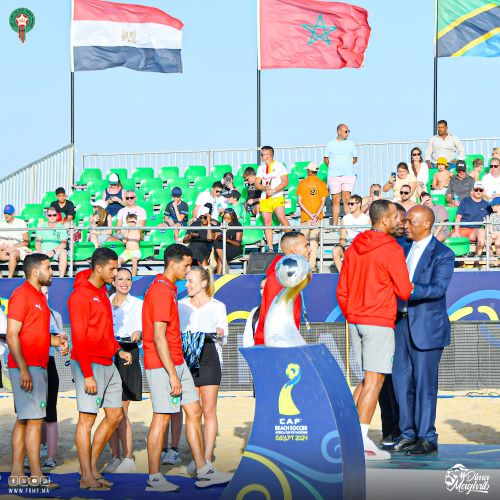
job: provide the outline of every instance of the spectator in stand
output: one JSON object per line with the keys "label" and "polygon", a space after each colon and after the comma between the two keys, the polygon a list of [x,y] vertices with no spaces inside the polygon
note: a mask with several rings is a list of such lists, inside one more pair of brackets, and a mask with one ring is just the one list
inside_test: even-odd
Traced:
{"label": "spectator in stand", "polygon": [[255,169],[252,167],[247,167],[243,173],[243,177],[247,190],[247,199],[244,204],[245,210],[252,215],[259,215],[259,205],[260,199],[262,192],[255,187],[256,173]]}
{"label": "spectator in stand", "polygon": [[239,191],[233,189],[226,194],[225,197],[227,201],[227,207],[225,211],[230,208],[235,212],[236,216],[240,219],[244,216],[245,210],[244,206],[239,202],[241,195]]}
{"label": "spectator in stand", "polygon": [[[431,195],[425,192],[421,192],[421,204],[429,208],[433,211],[435,219],[435,224],[449,222],[449,216],[448,212],[444,206],[440,205],[436,205],[433,203]],[[432,233],[440,242],[444,242],[451,234],[449,226],[438,226],[434,225],[432,229]]]}
{"label": "spectator in stand", "polygon": [[[171,192],[172,201],[168,203],[164,212],[164,223],[159,226],[180,227],[185,227],[187,224],[189,209],[188,205],[182,199],[182,189],[179,187],[174,187]],[[174,229],[174,238],[176,241],[179,237],[179,229]]]}
{"label": "spectator in stand", "polygon": [[446,120],[439,120],[437,123],[437,135],[435,135],[429,140],[425,156],[425,160],[429,168],[436,163],[439,158],[444,157],[449,162],[455,163],[455,159],[464,160],[465,154],[463,146],[458,138],[448,132],[448,125]]}
{"label": "spectator in stand", "polygon": [[500,159],[500,147],[494,147],[492,151],[492,158],[495,158]]}
{"label": "spectator in stand", "polygon": [[397,166],[397,172],[393,172],[391,176],[384,186],[383,189],[384,192],[389,192],[392,188],[393,192],[393,198],[397,198],[401,188],[405,184],[410,186],[411,193],[410,197],[414,202],[416,199],[416,194],[417,180],[413,173],[409,171],[408,165],[404,162],[400,162]]}
{"label": "spectator in stand", "polygon": [[362,198],[362,207],[361,209],[363,213],[368,213],[370,207],[373,201],[380,199],[380,197],[382,190],[382,185],[375,183],[370,186],[369,195]]}
{"label": "spectator in stand", "polygon": [[60,187],[56,189],[55,193],[57,200],[52,202],[50,206],[55,209],[59,216],[57,220],[65,224],[74,220],[76,213],[74,204],[69,200],[67,198],[64,187]]}
{"label": "spectator in stand", "polygon": [[234,175],[230,172],[225,172],[221,181],[223,185],[223,187],[222,196],[227,197],[227,194],[233,190],[235,190],[234,183]]}
{"label": "spectator in stand", "polygon": [[490,162],[490,169],[489,173],[484,175],[482,181],[484,188],[484,199],[491,201],[494,198],[500,194],[500,159],[496,158],[492,158]]}
{"label": "spectator in stand", "polygon": [[222,183],[218,181],[213,183],[210,191],[205,191],[199,194],[195,202],[195,206],[193,210],[193,218],[190,220],[193,221],[200,217],[200,209],[210,203],[211,209],[211,218],[218,221],[220,213],[226,208],[226,201],[222,194],[223,188],[224,188]]}
{"label": "spectator in stand", "polygon": [[58,261],[59,277],[63,277],[66,273],[68,257],[66,248],[68,237],[67,231],[65,227],[62,223],[57,222],[57,213],[55,209],[51,207],[46,212],[47,221],[40,224],[38,228],[51,228],[52,230],[36,231],[36,241],[35,246],[38,253],[45,254],[51,261]]}
{"label": "spectator in stand", "polygon": [[[340,236],[339,245],[335,247],[332,252],[333,259],[339,273],[341,272],[342,265],[345,251],[349,246],[357,235],[367,230],[371,225],[371,221],[369,215],[362,212],[361,208],[362,204],[362,198],[358,195],[352,195],[348,203],[348,212],[341,220],[341,226],[360,226],[360,229],[348,228],[342,227],[340,230]],[[363,228],[362,226],[368,226]]]}
{"label": "spectator in stand", "polygon": [[[226,233],[226,259],[227,263],[242,255],[244,251],[242,244],[242,240],[243,230],[241,229],[241,225],[233,208],[227,208],[223,214],[223,221],[227,224],[229,228]],[[223,270],[223,241],[222,232],[215,232],[213,246],[215,250],[217,265],[217,274],[222,274]]]}
{"label": "spectator in stand", "polygon": [[399,196],[392,201],[397,202],[407,211],[412,207],[416,205],[414,201],[410,199],[411,193],[411,189],[410,185],[406,184],[403,184],[400,189],[399,194]]}
{"label": "spectator in stand", "polygon": [[[270,146],[265,146],[261,148],[261,156],[264,163],[259,166],[256,176],[255,187],[262,191],[260,202],[260,208],[265,226],[271,226],[273,213],[276,215],[281,226],[290,226],[285,215],[285,203],[284,190],[288,185],[288,173],[285,166],[280,162],[274,161],[274,149]],[[268,251],[273,251],[273,229],[266,229],[264,230]]]}
{"label": "spectator in stand", "polygon": [[[298,197],[297,201],[301,211],[301,224],[305,225],[316,226],[320,223],[324,216],[323,210],[328,196],[328,188],[325,182],[318,178],[317,173],[320,167],[314,162],[310,162],[306,168],[308,172],[308,176],[299,182],[296,192]],[[308,240],[310,244],[310,256],[309,261],[312,271],[316,272],[316,262],[319,245],[320,235],[320,229],[302,229],[301,231]]]}
{"label": "spectator in stand", "polygon": [[[484,188],[482,182],[477,181],[469,197],[464,198],[460,203],[456,217],[456,223],[465,222],[482,222],[489,213],[489,203],[483,199]],[[451,237],[467,237],[472,242],[476,242],[476,256],[480,256],[485,246],[486,236],[485,230],[483,224],[477,224],[462,227],[456,226]],[[477,261],[475,264],[479,264]]]}
{"label": "spectator in stand", "polygon": [[347,214],[347,207],[356,178],[354,170],[354,165],[357,161],[358,157],[355,145],[348,137],[350,133],[348,126],[340,123],[337,127],[337,137],[329,142],[326,146],[324,153],[324,162],[328,167],[328,184],[332,199],[332,217],[334,226],[338,224],[340,213],[340,200],[342,196],[344,211]]}
{"label": "spectator in stand", "polygon": [[493,252],[493,244],[495,247],[495,252],[497,259],[496,267],[500,266],[500,196],[496,196],[490,203],[490,208],[493,212],[490,217],[491,227],[490,240],[491,249]]}
{"label": "spectator in stand", "polygon": [[129,214],[135,214],[137,217],[137,224],[145,227],[147,216],[145,209],[139,206],[136,202],[137,196],[135,190],[127,190],[125,198],[126,202],[126,206],[120,209],[117,215],[117,233],[121,233],[119,228],[126,225],[126,219]]}
{"label": "spectator in stand", "polygon": [[437,164],[438,172],[436,172],[433,178],[431,187],[433,192],[438,193],[445,194],[448,187],[451,179],[453,175],[448,169],[449,165],[447,160],[443,156],[437,160]]}
{"label": "spectator in stand", "polygon": [[483,160],[480,158],[476,158],[473,162],[473,168],[469,173],[468,175],[474,179],[474,182],[479,181],[481,181],[480,176],[483,170],[483,165],[484,167]]}
{"label": "spectator in stand", "polygon": [[140,242],[143,238],[143,230],[136,228],[138,225],[137,215],[133,213],[128,213],[125,224],[133,229],[124,229],[122,232],[125,248],[118,260],[118,266],[120,267],[129,260],[132,260],[132,276],[137,276],[138,263],[142,256],[140,248]]}
{"label": "spectator in stand", "polygon": [[193,254],[193,259],[197,261],[198,265],[202,267],[207,267],[212,247],[212,243],[214,238],[214,234],[212,230],[212,223],[210,210],[207,206],[202,206],[199,211],[199,218],[194,221],[191,225],[194,226],[203,226],[205,229],[188,229],[182,242],[189,247]]}
{"label": "spectator in stand", "polygon": [[419,197],[421,192],[426,190],[426,188],[429,178],[429,168],[427,164],[423,160],[422,150],[418,147],[414,147],[411,151],[410,165],[415,176],[417,180],[417,185],[416,192]]}
{"label": "spectator in stand", "polygon": [[98,229],[101,227],[112,227],[112,216],[106,211],[107,205],[104,200],[98,200],[93,204],[94,208],[93,214],[90,217],[89,241],[94,244],[95,248],[99,248],[105,241],[117,241],[117,239],[112,236],[112,229]]}
{"label": "spectator in stand", "polygon": [[461,201],[465,198],[469,196],[474,186],[474,181],[466,172],[466,163],[462,160],[458,160],[456,168],[456,174],[452,176],[446,192],[446,201],[448,206],[454,206],[458,207]]}
{"label": "spectator in stand", "polygon": [[411,247],[412,243],[406,236],[405,232],[407,220],[407,213],[403,206],[398,203],[394,203],[398,212],[398,221],[395,229],[390,233],[396,240],[406,253]]}
{"label": "spectator in stand", "polygon": [[[25,220],[15,218],[15,207],[9,204],[4,207],[3,213],[4,213],[5,222],[0,222],[0,257],[0,261],[8,261],[8,277],[13,278],[18,262],[23,261],[26,255],[32,251],[28,248],[29,242],[29,237]],[[19,229],[16,231],[2,231],[1,229]],[[0,271],[0,278],[2,276]]]}
{"label": "spectator in stand", "polygon": [[126,205],[125,194],[125,190],[124,190],[118,175],[113,173],[109,176],[108,181],[109,185],[105,190],[102,195],[102,199],[107,203],[107,209],[108,213],[110,213],[112,217],[115,217],[122,208],[122,207]]}

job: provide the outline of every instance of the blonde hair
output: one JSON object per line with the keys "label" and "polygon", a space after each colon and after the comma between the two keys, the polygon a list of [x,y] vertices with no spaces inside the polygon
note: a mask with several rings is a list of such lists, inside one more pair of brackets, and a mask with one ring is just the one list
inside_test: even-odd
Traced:
{"label": "blonde hair", "polygon": [[213,297],[215,292],[214,287],[214,279],[212,270],[209,267],[205,268],[198,266],[191,267],[191,271],[197,271],[200,275],[202,281],[206,281],[207,283],[206,288],[205,286],[205,291],[208,297]]}

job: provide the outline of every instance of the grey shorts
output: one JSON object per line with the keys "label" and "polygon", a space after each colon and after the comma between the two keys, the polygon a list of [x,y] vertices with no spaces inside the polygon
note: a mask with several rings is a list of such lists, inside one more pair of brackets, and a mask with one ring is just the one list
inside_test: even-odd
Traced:
{"label": "grey shorts", "polygon": [[349,332],[354,356],[359,366],[363,371],[367,371],[384,374],[391,374],[395,347],[395,342],[394,329],[387,327],[369,325],[349,324]]}
{"label": "grey shorts", "polygon": [[179,413],[181,406],[200,400],[194,385],[193,379],[190,371],[185,362],[181,365],[176,366],[176,371],[182,386],[182,393],[180,398],[173,398],[170,394],[171,388],[168,374],[164,368],[150,369],[145,370],[150,390],[150,394],[154,413]]}
{"label": "grey shorts", "polygon": [[118,371],[114,363],[108,366],[92,363],[92,370],[97,386],[97,394],[91,396],[85,392],[84,383],[84,377],[79,364],[77,361],[71,360],[71,369],[76,388],[77,402],[77,407],[79,412],[92,413],[97,414],[100,408],[122,408],[122,381]]}
{"label": "grey shorts", "polygon": [[46,414],[48,383],[47,369],[40,367],[29,367],[29,372],[32,378],[32,391],[28,392],[22,389],[20,383],[20,369],[16,368],[9,368],[9,373],[14,399],[15,408],[18,420],[37,419],[44,419]]}

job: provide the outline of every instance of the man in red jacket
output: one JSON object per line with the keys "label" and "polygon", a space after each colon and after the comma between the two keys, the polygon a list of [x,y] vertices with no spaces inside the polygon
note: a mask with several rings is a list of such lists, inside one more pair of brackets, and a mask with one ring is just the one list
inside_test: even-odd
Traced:
{"label": "man in red jacket", "polygon": [[[77,274],[73,286],[74,290],[68,302],[73,347],[71,353],[73,378],[75,382],[79,415],[76,431],[75,440],[81,471],[80,488],[92,491],[100,491],[109,490],[113,483],[105,479],[97,470],[97,461],[106,444],[123,417],[122,402],[122,382],[118,371],[113,361],[113,356],[117,353],[127,366],[132,363],[131,353],[121,350],[114,336],[111,305],[106,292],[106,285],[112,282],[117,273],[118,256],[112,249],[100,248],[93,253],[90,270],[82,271]],[[91,444],[91,431],[100,407],[104,408],[105,416],[97,428]]]}
{"label": "man in red jacket", "polygon": [[348,322],[353,351],[358,364],[364,373],[364,378],[358,385],[354,393],[354,400],[358,411],[365,453],[365,460],[385,460],[391,458],[389,453],[379,449],[367,435],[385,375],[392,373],[392,364],[395,347],[394,333],[397,310],[397,297],[406,301],[411,295],[413,286],[410,282],[404,252],[401,247],[391,235],[398,224],[398,212],[394,204],[386,200],[375,200],[370,207],[369,213],[372,223],[372,229],[358,235],[346,252],[337,290],[337,298],[343,314]]}
{"label": "man in red jacket", "polygon": [[[264,327],[267,313],[272,302],[283,288],[277,279],[275,270],[277,264],[283,256],[279,255],[271,263],[266,272],[267,276],[261,302],[259,320],[256,332],[254,337],[255,345],[264,345]],[[311,252],[309,240],[300,232],[291,231],[283,235],[280,242],[281,249],[285,255],[294,254],[301,255],[309,260]],[[294,304],[294,318],[298,329],[300,329],[301,309],[302,305],[301,296],[299,293]]]}

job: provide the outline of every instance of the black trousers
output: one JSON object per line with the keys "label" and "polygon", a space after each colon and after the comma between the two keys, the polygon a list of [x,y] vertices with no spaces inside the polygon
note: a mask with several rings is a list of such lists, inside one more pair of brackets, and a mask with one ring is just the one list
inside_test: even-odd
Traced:
{"label": "black trousers", "polygon": [[380,406],[382,426],[382,433],[384,439],[391,435],[394,437],[400,436],[399,421],[399,407],[394,390],[392,380],[392,375],[386,375],[384,383],[380,392],[378,401]]}

